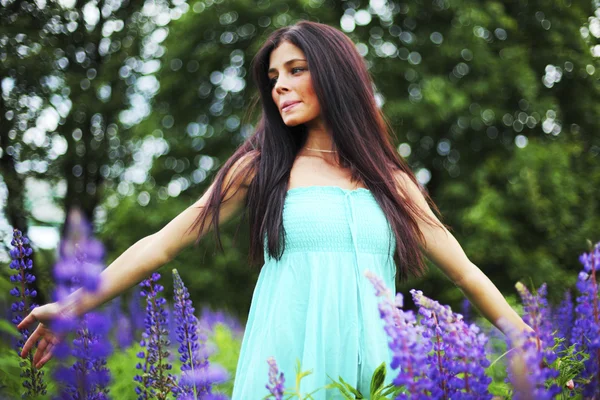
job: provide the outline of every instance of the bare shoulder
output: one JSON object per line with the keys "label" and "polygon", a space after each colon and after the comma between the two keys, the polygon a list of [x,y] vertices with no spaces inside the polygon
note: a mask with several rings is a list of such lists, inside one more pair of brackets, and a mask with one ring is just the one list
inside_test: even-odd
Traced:
{"label": "bare shoulder", "polygon": [[416,207],[415,211],[418,211],[418,215],[417,222],[420,228],[424,232],[434,230],[441,228],[445,231],[446,227],[438,218],[432,209],[432,207],[438,211],[433,201],[429,196],[426,190],[416,179],[415,175],[410,175],[406,172],[401,170],[394,171],[394,178],[396,179],[398,191],[401,197],[405,199],[407,195],[411,203]]}
{"label": "bare shoulder", "polygon": [[231,167],[225,176],[224,181],[224,186],[227,187],[230,183],[237,186],[241,186],[247,188],[255,177],[257,164],[260,158],[260,150],[251,150],[243,155],[233,163]]}
{"label": "bare shoulder", "polygon": [[234,164],[235,165],[243,166],[250,165],[258,161],[260,157],[260,153],[261,154],[259,150],[251,150],[241,156]]}
{"label": "bare shoulder", "polygon": [[402,196],[407,195],[413,200],[419,203],[426,201],[423,195],[421,185],[417,182],[406,172],[400,169],[396,169],[393,174],[396,182],[396,186],[398,190]]}

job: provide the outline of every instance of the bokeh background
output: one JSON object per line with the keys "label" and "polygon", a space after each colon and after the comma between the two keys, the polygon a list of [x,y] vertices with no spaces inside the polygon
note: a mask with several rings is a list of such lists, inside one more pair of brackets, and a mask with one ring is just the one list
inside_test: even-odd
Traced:
{"label": "bokeh background", "polygon": [[[373,75],[378,103],[395,129],[397,148],[429,192],[470,259],[484,271],[508,298],[516,297],[515,282],[548,283],[550,300],[557,301],[574,284],[581,266],[577,257],[600,239],[600,1],[559,0],[477,1],[462,0],[354,1],[309,0],[301,1],[136,1],[0,1],[0,301],[9,304],[8,251],[13,226],[22,230],[32,239],[38,303],[49,301],[53,283],[51,273],[68,210],[78,206],[93,223],[95,235],[107,246],[107,265],[136,241],[159,230],[203,194],[221,165],[253,130],[258,117],[247,112],[256,91],[248,77],[249,63],[270,32],[304,18],[340,28],[353,40]],[[235,237],[240,218],[229,220],[223,231],[224,253],[216,251],[212,233],[204,237],[199,246],[186,249],[160,271],[178,269],[197,308],[205,305],[228,312],[245,321],[258,272],[247,265],[247,226]],[[432,264],[428,275],[397,288],[405,293],[414,286],[442,303],[458,306],[464,295]],[[166,293],[172,293],[170,280],[165,281]]]}

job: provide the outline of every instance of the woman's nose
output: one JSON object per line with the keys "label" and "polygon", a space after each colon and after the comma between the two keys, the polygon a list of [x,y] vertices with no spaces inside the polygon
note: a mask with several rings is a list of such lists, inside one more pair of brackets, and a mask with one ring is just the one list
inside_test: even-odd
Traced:
{"label": "woman's nose", "polygon": [[285,91],[288,91],[289,89],[288,85],[280,78],[276,81],[275,85],[276,91],[279,93],[281,93]]}

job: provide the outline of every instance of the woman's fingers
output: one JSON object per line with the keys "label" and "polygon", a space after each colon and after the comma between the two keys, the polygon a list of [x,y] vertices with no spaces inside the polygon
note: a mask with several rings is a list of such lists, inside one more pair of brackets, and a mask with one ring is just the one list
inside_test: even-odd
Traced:
{"label": "woman's fingers", "polygon": [[34,345],[37,340],[41,335],[41,332],[43,328],[42,324],[40,324],[36,329],[29,337],[25,344],[24,345],[21,353],[21,357],[26,357],[30,350]]}
{"label": "woman's fingers", "polygon": [[21,353],[22,358],[27,357],[31,350],[39,340],[33,359],[33,364],[38,368],[42,366],[52,357],[53,349],[65,335],[55,335],[49,327],[50,322],[59,314],[59,309],[57,303],[51,303],[36,308],[29,313],[17,326],[18,329],[25,329],[34,322],[39,322],[38,326],[29,337],[23,346]]}
{"label": "woman's fingers", "polygon": [[56,344],[50,343],[47,347],[44,355],[38,363],[34,363],[35,367],[39,369],[43,367],[51,358],[53,354],[53,349],[55,345]]}
{"label": "woman's fingers", "polygon": [[33,312],[31,312],[17,325],[17,329],[21,330],[26,328],[36,320],[35,316],[34,316]]}
{"label": "woman's fingers", "polygon": [[47,340],[46,338],[42,338],[39,342],[33,360],[33,365],[37,365],[41,359],[44,353],[44,352],[49,345],[50,344]]}

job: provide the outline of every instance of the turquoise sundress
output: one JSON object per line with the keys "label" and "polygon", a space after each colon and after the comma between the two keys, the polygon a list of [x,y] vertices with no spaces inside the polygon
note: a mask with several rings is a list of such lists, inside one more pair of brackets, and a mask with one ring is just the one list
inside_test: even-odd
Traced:
{"label": "turquoise sundress", "polygon": [[[394,293],[396,268],[393,258],[396,243],[389,224],[371,191],[365,188],[351,190],[335,186],[306,186],[289,189],[284,202],[283,222],[286,233],[286,248],[280,261],[269,258],[265,248],[265,262],[260,272],[253,296],[236,371],[232,400],[260,400],[270,393],[265,386],[268,382],[268,357],[274,357],[285,378],[285,388],[295,388],[297,358],[301,363],[302,370],[313,370],[311,374],[302,379],[300,388],[302,393],[307,393],[331,383],[328,375],[336,380],[340,377],[361,391],[365,398],[369,398],[370,380],[375,369],[384,361],[388,367],[385,385],[393,380],[389,367],[391,356],[383,322],[379,316],[378,301],[373,286],[363,273],[368,269],[377,274]],[[321,389],[312,396],[317,400],[343,399],[337,389]]]}

